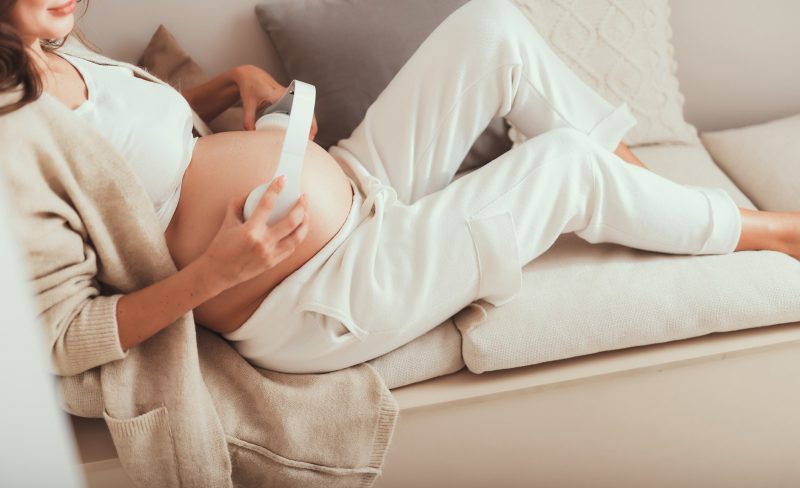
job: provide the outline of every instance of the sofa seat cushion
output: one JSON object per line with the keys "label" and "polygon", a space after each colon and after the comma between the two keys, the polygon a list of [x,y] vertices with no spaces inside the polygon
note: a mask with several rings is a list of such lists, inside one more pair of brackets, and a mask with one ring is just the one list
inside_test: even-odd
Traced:
{"label": "sofa seat cushion", "polygon": [[461,336],[452,319],[448,320],[411,342],[382,356],[368,362],[375,368],[384,380],[388,388],[392,389],[436,377],[454,373],[464,368],[465,364],[462,357],[461,347],[462,343]]}
{"label": "sofa seat cushion", "polygon": [[[800,262],[785,254],[769,251],[751,251],[709,256],[682,256],[641,251],[613,244],[589,244],[571,233],[560,237],[550,250],[524,267],[522,290],[512,302],[497,308],[483,300],[476,301],[453,317],[463,338],[462,351],[467,368],[476,373],[522,366],[610,350],[676,340],[718,332],[800,321]],[[636,148],[635,152],[651,169],[674,168],[677,163],[693,169],[669,175],[672,179],[685,184],[724,187],[741,204],[750,203],[714,165],[701,145]]]}

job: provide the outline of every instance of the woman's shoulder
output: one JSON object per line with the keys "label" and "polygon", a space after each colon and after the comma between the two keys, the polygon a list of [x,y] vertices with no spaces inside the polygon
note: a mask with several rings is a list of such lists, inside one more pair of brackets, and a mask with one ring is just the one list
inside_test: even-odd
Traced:
{"label": "woman's shoulder", "polygon": [[59,54],[65,54],[69,56],[102,63],[103,64],[126,64],[122,61],[116,60],[106,56],[90,48],[75,36],[68,36],[62,45],[55,50]]}
{"label": "woman's shoulder", "polygon": [[128,69],[136,75],[149,80],[164,83],[142,68],[131,63],[111,58],[103,54],[91,49],[80,41],[77,37],[69,36],[62,46],[56,49],[57,54],[68,57],[71,60],[86,61],[101,65],[119,67]]}

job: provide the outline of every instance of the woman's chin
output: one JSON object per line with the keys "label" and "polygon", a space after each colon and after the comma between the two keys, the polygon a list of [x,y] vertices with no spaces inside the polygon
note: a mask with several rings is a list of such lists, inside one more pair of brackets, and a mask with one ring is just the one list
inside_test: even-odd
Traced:
{"label": "woman's chin", "polygon": [[69,15],[64,17],[59,17],[52,19],[47,29],[38,36],[41,39],[62,39],[72,32],[75,23],[74,20],[74,15]]}

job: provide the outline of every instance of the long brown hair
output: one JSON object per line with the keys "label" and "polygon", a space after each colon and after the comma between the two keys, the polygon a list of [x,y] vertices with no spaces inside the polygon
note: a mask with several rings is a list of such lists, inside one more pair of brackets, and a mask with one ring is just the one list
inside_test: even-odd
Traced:
{"label": "long brown hair", "polygon": [[[0,0],[0,92],[6,92],[22,85],[23,95],[17,102],[0,107],[0,115],[6,114],[38,99],[43,91],[43,85],[40,74],[36,69],[31,56],[30,47],[25,44],[10,19],[12,10],[18,0]],[[75,34],[78,39],[91,49],[97,50],[97,48],[89,42],[76,26],[62,39],[43,39],[39,41],[43,50],[51,52],[61,47],[70,35]],[[84,0],[87,4],[88,9],[88,0]]]}

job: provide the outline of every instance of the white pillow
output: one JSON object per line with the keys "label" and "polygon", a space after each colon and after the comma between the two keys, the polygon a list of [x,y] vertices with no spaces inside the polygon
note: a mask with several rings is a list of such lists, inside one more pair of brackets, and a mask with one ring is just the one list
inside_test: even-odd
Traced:
{"label": "white pillow", "polygon": [[[524,13],[559,56],[587,83],[614,105],[626,101],[639,123],[623,139],[627,145],[636,145],[668,142],[677,143],[698,143],[697,130],[683,119],[684,97],[680,91],[671,41],[672,31],[669,23],[670,11],[668,0],[583,0],[571,2],[556,0],[512,0]],[[515,145],[524,141],[525,137],[512,126],[508,134]]]}
{"label": "white pillow", "polygon": [[711,132],[701,134],[702,141],[716,162],[759,209],[774,211],[800,211],[800,114],[762,124],[742,128]]}

